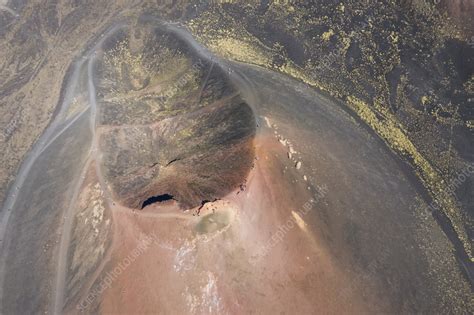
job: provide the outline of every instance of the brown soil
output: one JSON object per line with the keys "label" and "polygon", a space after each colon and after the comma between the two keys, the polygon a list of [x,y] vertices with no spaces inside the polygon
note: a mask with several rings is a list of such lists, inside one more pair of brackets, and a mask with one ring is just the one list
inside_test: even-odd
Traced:
{"label": "brown soil", "polygon": [[257,157],[244,189],[235,191],[220,200],[206,203],[198,216],[195,209],[183,213],[173,201],[151,205],[141,212],[122,208],[113,210],[116,240],[112,252],[112,260],[105,271],[111,271],[128,257],[146,236],[154,236],[154,242],[128,265],[101,297],[101,313],[143,314],[244,313],[272,314],[277,313],[334,313],[366,313],[370,311],[384,311],[374,301],[351,289],[350,283],[354,280],[349,272],[337,266],[319,235],[307,229],[304,219],[300,217],[278,242],[272,244],[266,254],[262,254],[262,249],[276,232],[311,196],[308,192],[301,188],[301,196],[289,196],[286,176],[291,176],[289,172],[284,173],[280,159],[287,154],[271,134],[257,136],[256,143]]}

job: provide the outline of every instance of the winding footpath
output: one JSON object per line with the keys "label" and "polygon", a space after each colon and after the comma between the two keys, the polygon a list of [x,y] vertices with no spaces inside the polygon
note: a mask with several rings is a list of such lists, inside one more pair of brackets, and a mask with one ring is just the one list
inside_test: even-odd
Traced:
{"label": "winding footpath", "polygon": [[[72,228],[74,221],[74,209],[84,181],[85,175],[91,164],[94,163],[96,173],[105,201],[106,207],[115,211],[124,212],[130,209],[115,204],[111,193],[108,188],[100,167],[101,153],[99,146],[99,138],[97,130],[99,126],[98,119],[98,108],[96,90],[94,82],[94,67],[97,55],[104,41],[108,36],[125,26],[121,23],[112,27],[102,35],[100,40],[83,56],[73,63],[73,71],[68,79],[65,96],[59,105],[59,110],[57,114],[26,156],[9,191],[0,215],[0,305],[2,304],[7,256],[5,252],[8,246],[5,236],[10,218],[22,191],[21,190],[37,160],[44,153],[67,131],[87,114],[90,122],[91,141],[86,160],[76,181],[70,185],[72,192],[67,207],[62,214],[62,222],[59,228],[61,230],[54,283],[51,295],[51,314],[61,314],[64,308],[66,285],[68,250],[70,244]],[[200,95],[213,68],[217,66],[223,69],[230,69],[230,65],[224,61],[214,57],[207,49],[198,44],[187,30],[178,25],[165,23],[164,26],[176,36],[181,38],[190,44],[200,57],[212,61],[212,66],[202,87]],[[80,112],[65,120],[66,115],[74,99],[82,74],[86,66],[88,103]],[[139,214],[148,217],[167,219],[172,218],[186,220],[193,219],[190,215],[171,213],[156,213],[146,212]],[[246,81],[241,74],[229,70],[229,77],[234,80]],[[251,84],[244,84],[240,83],[250,88]],[[247,95],[255,95],[253,92]],[[134,215],[131,211],[130,215]]]}

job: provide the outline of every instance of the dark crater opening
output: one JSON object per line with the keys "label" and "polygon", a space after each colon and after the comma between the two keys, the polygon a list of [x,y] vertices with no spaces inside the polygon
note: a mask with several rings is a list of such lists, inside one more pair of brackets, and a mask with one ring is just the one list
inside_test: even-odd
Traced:
{"label": "dark crater opening", "polygon": [[142,209],[149,205],[154,203],[163,202],[171,200],[175,200],[173,195],[167,194],[168,193],[160,195],[154,196],[153,196],[145,200],[142,204],[141,210]]}

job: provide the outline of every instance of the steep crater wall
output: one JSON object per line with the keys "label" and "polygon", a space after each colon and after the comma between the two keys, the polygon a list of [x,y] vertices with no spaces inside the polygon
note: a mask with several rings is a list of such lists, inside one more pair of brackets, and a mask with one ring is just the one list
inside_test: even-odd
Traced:
{"label": "steep crater wall", "polygon": [[222,197],[243,183],[252,165],[254,156],[253,141],[255,133],[255,118],[251,108],[241,98],[239,92],[230,82],[225,72],[215,63],[198,55],[189,44],[164,28],[150,25],[145,22],[133,27],[121,29],[104,41],[102,52],[97,56],[96,75],[99,115],[98,129],[102,154],[101,167],[116,200],[125,206],[140,209],[154,196],[169,195],[184,209],[198,206],[204,201]]}

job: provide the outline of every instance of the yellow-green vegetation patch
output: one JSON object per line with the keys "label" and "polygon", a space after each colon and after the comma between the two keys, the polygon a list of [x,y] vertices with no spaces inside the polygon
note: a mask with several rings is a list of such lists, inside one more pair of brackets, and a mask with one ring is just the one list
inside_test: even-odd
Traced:
{"label": "yellow-green vegetation patch", "polygon": [[[328,42],[334,38],[340,42],[340,50],[332,51],[334,62],[344,62],[349,47],[358,40],[364,42],[361,48],[361,57],[365,64],[374,66],[369,70],[376,72],[373,76],[367,74],[367,69],[357,68],[347,73],[330,73],[319,77],[317,70],[310,74],[308,69],[317,69],[318,60],[307,60],[305,69],[298,66],[284,54],[280,56],[286,60],[282,65],[274,66],[271,61],[277,51],[263,44],[259,39],[247,32],[244,25],[234,20],[219,8],[214,8],[217,12],[210,10],[208,14],[204,14],[187,24],[196,37],[212,51],[220,56],[277,70],[327,92],[336,97],[346,99],[347,106],[352,110],[386,142],[394,151],[412,161],[419,178],[450,221],[469,258],[474,261],[471,245],[464,226],[464,218],[454,197],[449,191],[443,176],[432,163],[444,164],[442,160],[422,152],[413,141],[417,140],[418,145],[423,144],[423,138],[409,134],[404,128],[402,123],[389,110],[389,85],[385,77],[401,63],[399,46],[402,39],[401,34],[395,31],[390,31],[386,34],[387,46],[382,49],[372,37],[373,24],[381,22],[369,20],[363,28],[356,34],[334,29],[327,16],[313,18],[302,11],[294,10],[284,13],[280,10],[275,13],[277,17],[284,16],[293,19],[297,24],[310,23],[326,26],[326,31],[321,34],[321,40]],[[437,46],[442,45],[443,36],[460,36],[452,27],[445,27],[447,23],[438,23],[439,32],[429,39]],[[355,95],[342,84],[334,83],[349,79],[355,84],[354,90],[369,98],[373,98],[373,105]],[[364,89],[363,85],[358,85],[358,81],[365,81],[375,88],[375,97],[371,97]],[[420,101],[424,105],[430,101],[424,96]],[[338,10],[344,12],[348,8],[339,6]],[[305,14],[309,22],[302,19]],[[436,17],[431,17],[434,22]],[[470,126],[469,121],[465,125]]]}

